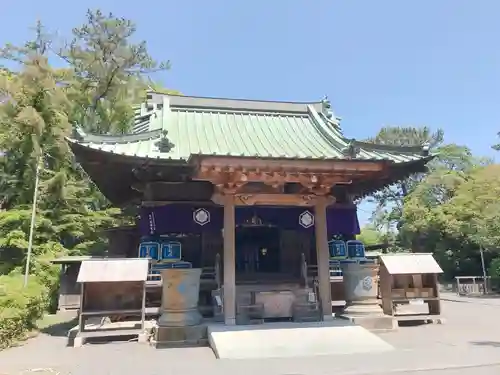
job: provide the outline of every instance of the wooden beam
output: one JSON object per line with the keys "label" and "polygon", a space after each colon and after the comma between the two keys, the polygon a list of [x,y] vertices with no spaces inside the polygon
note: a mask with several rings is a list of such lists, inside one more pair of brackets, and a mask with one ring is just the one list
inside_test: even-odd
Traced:
{"label": "wooden beam", "polygon": [[[319,197],[313,194],[234,194],[234,204],[237,206],[269,205],[282,206],[314,206]],[[216,204],[223,205],[227,199],[225,194],[215,193],[212,197],[212,201]],[[329,196],[324,198],[327,202],[328,205],[332,204],[336,201],[334,197]]]}
{"label": "wooden beam", "polygon": [[189,182],[183,181],[152,181],[148,182],[136,182],[131,184],[131,188],[136,191],[140,192],[144,192],[155,187],[160,187],[163,189],[167,189],[173,186],[185,185],[189,184]]}
{"label": "wooden beam", "polygon": [[203,181],[210,181],[216,186],[218,190],[231,194],[241,193],[242,187],[251,182],[262,183],[278,191],[283,191],[284,184],[294,183],[302,185],[306,188],[308,193],[313,193],[319,195],[325,195],[329,193],[331,188],[336,185],[347,185],[352,183],[352,177],[338,174],[339,173],[329,173],[323,172],[319,173],[307,172],[309,173],[299,172],[276,171],[254,170],[237,170],[231,167],[223,168],[217,168],[202,168],[198,174],[192,179]]}
{"label": "wooden beam", "polygon": [[238,169],[245,168],[251,170],[261,169],[262,170],[271,170],[306,171],[327,172],[338,171],[346,172],[349,171],[379,171],[383,169],[388,162],[384,161],[345,160],[341,160],[331,159],[327,160],[323,159],[282,159],[260,158],[248,158],[207,156],[202,158],[199,164],[199,169],[202,171],[207,168],[218,168],[223,169],[227,167]]}
{"label": "wooden beam", "polygon": [[208,201],[183,201],[161,200],[155,200],[151,201],[149,200],[145,200],[141,202],[141,205],[145,207],[152,207],[168,205],[173,204],[178,204],[195,205],[206,206],[215,205],[213,201],[212,200]]}
{"label": "wooden beam", "polygon": [[[222,194],[215,194],[212,196],[212,200],[208,201],[163,201],[142,201],[141,205],[145,207],[150,207],[163,206],[173,204],[183,204],[191,206],[222,206]],[[340,209],[345,208],[352,208],[356,205],[352,203],[337,203],[334,197],[327,197],[328,201],[329,207],[339,208]]]}

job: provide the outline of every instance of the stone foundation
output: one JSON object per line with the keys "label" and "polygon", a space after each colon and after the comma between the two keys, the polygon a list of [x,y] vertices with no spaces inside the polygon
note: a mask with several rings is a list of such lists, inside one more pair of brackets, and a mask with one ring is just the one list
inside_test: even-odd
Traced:
{"label": "stone foundation", "polygon": [[370,301],[352,303],[347,307],[341,315],[341,317],[347,319],[356,324],[370,330],[394,330],[398,328],[398,322],[391,316],[384,314],[378,300],[372,300]]}
{"label": "stone foundation", "polygon": [[153,329],[153,334],[150,342],[152,346],[157,348],[170,347],[179,347],[202,346],[207,346],[208,342],[207,329],[206,325],[202,324],[201,325],[178,327],[164,327],[158,326]]}
{"label": "stone foundation", "polygon": [[395,330],[398,328],[398,324],[397,320],[393,319],[392,317],[383,315],[381,316],[351,316],[344,314],[340,317],[350,321],[355,324],[367,329],[371,331],[388,330]]}
{"label": "stone foundation", "polygon": [[357,262],[345,263],[342,267],[344,278],[344,282],[346,289],[346,308],[340,316],[351,321],[356,324],[370,330],[393,330],[398,328],[397,322],[392,316],[384,315],[378,299],[377,281],[378,267],[376,263],[367,261],[362,263]]}

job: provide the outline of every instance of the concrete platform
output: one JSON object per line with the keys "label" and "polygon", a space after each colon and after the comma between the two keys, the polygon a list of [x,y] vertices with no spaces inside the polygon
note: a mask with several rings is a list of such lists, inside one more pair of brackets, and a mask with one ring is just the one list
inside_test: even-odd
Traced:
{"label": "concrete platform", "polygon": [[208,341],[218,359],[283,358],[304,357],[311,356],[384,352],[394,350],[393,347],[371,332],[346,320],[336,319],[328,322],[292,323],[267,323],[263,325],[227,326],[215,324],[208,326]]}

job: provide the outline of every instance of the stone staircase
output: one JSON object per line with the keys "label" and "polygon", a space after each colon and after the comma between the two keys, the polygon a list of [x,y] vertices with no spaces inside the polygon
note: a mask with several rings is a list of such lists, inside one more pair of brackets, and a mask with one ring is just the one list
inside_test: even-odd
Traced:
{"label": "stone staircase", "polygon": [[[237,301],[237,320],[238,324],[260,324],[264,322],[264,306],[256,302],[256,294],[260,291],[276,291],[276,286],[268,285],[253,285],[251,286],[238,286],[236,299]],[[305,288],[301,287],[297,284],[291,284],[289,285],[280,285],[279,290],[292,292],[294,296],[294,301],[292,305],[292,320],[298,322],[310,322],[319,321],[321,316],[316,296],[312,288]]]}

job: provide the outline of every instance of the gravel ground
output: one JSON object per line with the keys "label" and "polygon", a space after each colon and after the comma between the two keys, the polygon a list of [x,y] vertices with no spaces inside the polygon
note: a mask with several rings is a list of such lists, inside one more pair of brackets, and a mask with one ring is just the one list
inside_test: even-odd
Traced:
{"label": "gravel ground", "polygon": [[28,341],[25,345],[0,352],[0,375],[36,374],[85,375],[148,375],[165,374],[186,375],[203,373],[207,375],[244,374],[275,375],[323,375],[402,374],[416,375],[421,374],[438,375],[500,374],[500,326],[497,322],[500,311],[500,304],[488,305],[471,302],[458,302],[444,301],[443,314],[447,322],[443,325],[430,325],[403,327],[395,332],[378,334],[395,347],[396,351],[380,354],[375,354],[298,358],[290,360],[279,359],[259,360],[216,360],[210,348],[166,349],[158,350],[135,342],[87,345],[81,348],[66,347],[66,338],[55,329]]}

